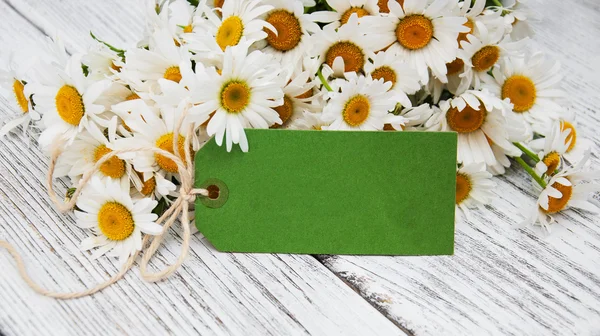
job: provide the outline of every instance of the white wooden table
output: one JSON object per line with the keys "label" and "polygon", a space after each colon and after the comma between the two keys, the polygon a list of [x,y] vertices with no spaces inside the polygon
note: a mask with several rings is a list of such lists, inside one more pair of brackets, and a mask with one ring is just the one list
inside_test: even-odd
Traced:
{"label": "white wooden table", "polygon": [[[584,212],[570,211],[558,217],[559,224],[550,236],[520,225],[519,207],[534,201],[525,174],[510,169],[507,175],[499,179],[498,196],[490,206],[476,212],[473,221],[458,223],[455,255],[451,257],[387,257],[227,254],[216,252],[205,240],[194,237],[189,258],[179,272],[166,281],[156,284],[145,284],[136,271],[130,272],[123,281],[92,297],[66,302],[44,298],[29,290],[20,279],[7,252],[0,249],[0,332],[7,335],[161,335],[165,334],[240,335],[465,335],[469,334],[562,335],[600,335],[600,220]],[[94,261],[76,247],[85,233],[71,225],[73,218],[59,215],[48,202],[44,180],[48,161],[35,146],[28,147],[16,135],[0,142],[0,237],[11,241],[25,255],[29,271],[45,286],[52,289],[77,290],[93,284],[117,271],[116,263],[106,258]],[[89,31],[120,46],[132,45],[141,34],[143,19],[135,0],[0,0],[0,52],[37,45],[47,35],[59,34],[72,52],[89,44]],[[564,86],[570,97],[571,108],[577,111],[582,134],[594,140],[596,153],[600,153],[600,105],[600,3],[596,0],[563,1],[545,0],[537,9],[546,19],[535,27],[539,47],[561,61],[566,75]],[[174,233],[159,253],[155,266],[174,260],[181,238]],[[0,97],[0,121],[13,115],[5,98]]]}

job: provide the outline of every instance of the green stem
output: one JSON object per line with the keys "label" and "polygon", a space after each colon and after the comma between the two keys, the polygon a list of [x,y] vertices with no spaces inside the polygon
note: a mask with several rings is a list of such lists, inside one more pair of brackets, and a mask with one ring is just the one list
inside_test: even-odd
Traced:
{"label": "green stem", "polygon": [[534,161],[536,162],[536,163],[540,161],[539,157],[534,153],[520,143],[517,142],[513,143],[513,144]]}
{"label": "green stem", "polygon": [[503,7],[503,6],[500,0],[492,0],[490,1],[496,5],[496,6]]}
{"label": "green stem", "polygon": [[322,67],[320,67],[317,73],[319,78],[321,82],[324,86],[329,92],[333,91],[333,90],[324,77],[321,70],[322,70]]}
{"label": "green stem", "polygon": [[125,50],[117,48],[111,45],[106,42],[99,39],[90,31],[90,35],[93,39],[102,44],[103,44],[118,55],[124,60]]}
{"label": "green stem", "polygon": [[536,182],[543,188],[546,188],[547,184],[533,169],[533,168],[528,165],[521,157],[514,157],[514,158],[525,170],[529,175],[533,177]]}

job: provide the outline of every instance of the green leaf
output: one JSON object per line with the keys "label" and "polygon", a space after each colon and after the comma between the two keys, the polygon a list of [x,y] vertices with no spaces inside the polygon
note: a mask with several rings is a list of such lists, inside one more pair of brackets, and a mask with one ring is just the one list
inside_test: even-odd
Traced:
{"label": "green leaf", "polygon": [[162,198],[158,201],[158,205],[154,208],[152,212],[160,217],[168,208],[168,204],[166,198]]}

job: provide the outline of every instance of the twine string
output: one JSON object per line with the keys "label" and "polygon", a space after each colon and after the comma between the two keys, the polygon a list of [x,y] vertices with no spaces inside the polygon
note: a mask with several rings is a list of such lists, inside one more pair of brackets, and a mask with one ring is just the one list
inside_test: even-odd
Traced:
{"label": "twine string", "polygon": [[[189,213],[189,204],[195,200],[197,196],[208,197],[208,189],[194,189],[194,168],[191,150],[190,140],[194,131],[191,124],[185,135],[183,159],[180,154],[178,148],[180,130],[189,109],[184,109],[174,128],[173,153],[156,147],[143,147],[114,150],[106,154],[84,173],[73,195],[65,201],[61,201],[54,189],[53,185],[54,173],[57,162],[64,149],[64,140],[58,140],[53,144],[47,177],[48,195],[56,207],[62,214],[74,209],[83,189],[88,185],[95,173],[99,171],[103,164],[112,158],[123,154],[140,153],[149,153],[162,156],[173,161],[177,166],[180,179],[180,194],[174,202],[157,220],[156,224],[163,224],[163,230],[161,234],[155,236],[145,235],[142,240],[142,250],[144,250],[139,266],[140,274],[145,281],[150,282],[160,281],[168,277],[178,269],[184,261],[188,253],[191,236]],[[6,249],[15,261],[19,275],[30,288],[39,294],[49,297],[66,300],[88,296],[98,292],[119,281],[130,270],[141,251],[134,252],[121,267],[119,272],[105,281],[93,287],[78,292],[57,292],[45,289],[35,282],[27,272],[23,258],[12,244],[4,240],[0,240],[0,247]],[[181,218],[182,236],[181,252],[174,263],[157,272],[148,272],[148,265],[165,238],[169,230],[179,217]]]}

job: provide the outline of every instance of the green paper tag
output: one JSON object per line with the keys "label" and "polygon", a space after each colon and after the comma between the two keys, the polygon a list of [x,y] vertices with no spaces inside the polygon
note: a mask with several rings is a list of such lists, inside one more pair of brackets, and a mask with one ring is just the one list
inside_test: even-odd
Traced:
{"label": "green paper tag", "polygon": [[250,144],[249,153],[242,153],[237,147],[229,154],[212,139],[196,155],[196,187],[209,189],[210,197],[199,197],[196,203],[196,226],[219,251],[237,252],[327,254],[412,255],[441,255],[454,254],[454,227],[457,137],[456,133],[402,132],[298,131],[247,129],[246,133]]}

